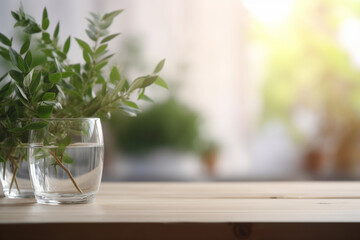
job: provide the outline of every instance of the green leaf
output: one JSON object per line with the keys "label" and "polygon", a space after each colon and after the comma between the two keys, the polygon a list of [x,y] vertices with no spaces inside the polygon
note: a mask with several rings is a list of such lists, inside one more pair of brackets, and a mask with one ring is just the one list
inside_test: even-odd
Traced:
{"label": "green leaf", "polygon": [[30,21],[29,19],[21,19],[23,20],[19,20],[14,26],[14,28],[19,26],[24,27],[28,25]]}
{"label": "green leaf", "polygon": [[46,19],[47,17],[48,19],[48,15],[46,7],[44,7],[43,11],[42,20]]}
{"label": "green leaf", "polygon": [[138,105],[135,103],[131,101],[123,101],[124,104],[130,107],[137,109],[139,109]]}
{"label": "green leaf", "polygon": [[139,112],[140,114],[140,110],[126,106],[127,105],[122,105],[120,106],[119,107],[119,108],[122,112],[123,113],[127,114],[128,116],[135,117]]}
{"label": "green leaf", "polygon": [[70,144],[71,142],[71,136],[67,135],[69,136],[67,136],[62,140],[59,142],[59,146],[60,148],[64,148]]}
{"label": "green leaf", "polygon": [[105,59],[100,59],[100,57],[101,57],[107,53],[108,51],[109,50],[104,50],[106,51],[100,52],[97,54],[96,53],[97,62],[107,60]]}
{"label": "green leaf", "polygon": [[81,78],[76,77],[70,80],[72,81],[70,82],[72,86],[70,86],[70,88],[75,89],[81,89],[85,86],[83,86],[83,82],[82,82]]}
{"label": "green leaf", "polygon": [[94,23],[90,24],[92,23],[88,24],[88,27],[91,32],[96,35],[99,33],[99,28],[98,30],[97,24]]}
{"label": "green leaf", "polygon": [[145,93],[145,88],[143,88],[137,99],[138,100],[142,99],[144,97]]}
{"label": "green leaf", "polygon": [[45,43],[49,43],[50,44],[51,43],[50,34],[46,32],[43,32],[42,35],[42,39]]}
{"label": "green leaf", "polygon": [[14,70],[10,70],[9,73],[12,78],[13,79],[18,83],[22,85],[23,84],[24,76],[21,72]]}
{"label": "green leaf", "polygon": [[14,66],[17,66],[18,65],[17,60],[18,53],[13,49],[11,48],[9,48],[9,54],[11,61]]}
{"label": "green leaf", "polygon": [[48,49],[41,49],[42,51],[47,57],[54,58],[53,53],[52,55],[52,50]]}
{"label": "green leaf", "polygon": [[83,52],[83,57],[86,63],[91,64],[91,61],[89,52],[84,49]]}
{"label": "green leaf", "polygon": [[100,33],[100,37],[103,37],[109,34],[109,31],[107,30],[101,30]]}
{"label": "green leaf", "polygon": [[45,31],[47,29],[49,25],[49,21],[48,17],[47,10],[48,9],[44,8],[42,18],[42,27]]}
{"label": "green leaf", "polygon": [[63,51],[66,55],[68,53],[70,46],[71,41],[71,37],[69,36],[65,42],[63,49]]}
{"label": "green leaf", "polygon": [[123,78],[121,80],[117,82],[113,82],[113,83],[115,86],[114,90],[112,91],[116,94],[119,94],[121,91],[123,87],[126,82],[126,80],[127,79]]}
{"label": "green leaf", "polygon": [[11,61],[10,57],[9,52],[6,48],[2,47],[0,47],[0,55],[7,61]]}
{"label": "green leaf", "polygon": [[100,42],[103,43],[107,42],[111,40],[117,36],[121,34],[119,33],[115,33],[117,34],[113,34],[106,37]]}
{"label": "green leaf", "polygon": [[147,76],[144,81],[142,86],[140,87],[143,88],[144,88],[154,83],[158,77],[159,76],[154,75],[156,76]]}
{"label": "green leaf", "polygon": [[54,60],[56,67],[57,71],[60,72],[61,72],[62,69],[58,60],[55,58]]}
{"label": "green leaf", "polygon": [[29,88],[30,84],[32,80],[33,70],[29,72],[24,78],[23,85],[27,88]]}
{"label": "green leaf", "polygon": [[26,72],[26,71],[23,59],[22,58],[14,49],[10,48],[9,49],[9,53],[11,61],[13,64],[14,65],[18,67],[21,71]]}
{"label": "green leaf", "polygon": [[73,164],[74,161],[68,154],[64,153],[63,156],[62,161],[67,164]]}
{"label": "green leaf", "polygon": [[27,70],[25,66],[25,64],[23,59],[19,54],[17,57],[17,66],[22,72],[26,72]]}
{"label": "green leaf", "polygon": [[154,103],[154,102],[151,98],[144,94],[140,99],[148,102]]}
{"label": "green leaf", "polygon": [[150,85],[155,82],[155,80],[159,77],[157,76],[147,76],[145,77],[140,77],[134,80],[132,84],[129,86],[128,93],[130,93],[135,90],[140,88],[144,88]]}
{"label": "green leaf", "polygon": [[97,71],[101,69],[105,66],[106,66],[108,62],[107,61],[103,61],[99,63],[94,66],[94,70]]}
{"label": "green leaf", "polygon": [[14,133],[18,133],[22,132],[26,130],[25,128],[11,128],[13,129],[9,129],[8,131]]}
{"label": "green leaf", "polygon": [[63,72],[62,74],[62,78],[67,78],[75,74],[74,72]]}
{"label": "green leaf", "polygon": [[166,83],[162,78],[158,77],[154,83],[158,85],[167,89],[168,89],[168,87]]}
{"label": "green leaf", "polygon": [[0,97],[6,97],[10,95],[13,91],[14,87],[15,87],[13,83],[12,85],[12,82],[8,82],[8,83],[1,87],[0,92]]}
{"label": "green leaf", "polygon": [[111,20],[116,17],[116,16],[122,12],[123,12],[123,9],[119,9],[121,10],[118,10],[108,13],[103,16],[102,20],[106,21],[111,19]]}
{"label": "green leaf", "polygon": [[48,123],[43,121],[38,121],[40,122],[34,122],[29,124],[24,127],[27,130],[34,130],[43,128],[48,125]]}
{"label": "green leaf", "polygon": [[112,57],[113,56],[115,55],[113,54],[111,54],[101,59],[101,61],[104,61]]}
{"label": "green leaf", "polygon": [[110,74],[110,80],[113,84],[114,83],[118,81],[120,81],[121,77],[119,72],[117,68],[115,67],[113,67]]}
{"label": "green leaf", "polygon": [[51,115],[53,108],[53,106],[49,105],[40,105],[38,108],[38,113],[40,118],[49,118]]}
{"label": "green leaf", "polygon": [[18,91],[23,98],[28,101],[28,99],[26,95],[22,89],[18,84],[15,84],[18,90]]}
{"label": "green leaf", "polygon": [[83,96],[77,91],[70,89],[71,90],[67,90],[68,94],[72,96],[73,98],[77,98],[79,100],[83,100]]}
{"label": "green leaf", "polygon": [[90,12],[90,16],[91,14],[93,18],[96,22],[100,20],[100,16],[97,14],[93,12]]}
{"label": "green leaf", "polygon": [[20,14],[20,16],[24,18],[26,16],[24,12],[24,9],[22,4],[21,2],[18,13]]}
{"label": "green leaf", "polygon": [[32,55],[30,49],[25,56],[25,60],[24,58],[26,64],[27,64],[28,67],[30,67],[32,63]]}
{"label": "green leaf", "polygon": [[11,14],[16,21],[19,21],[20,19],[19,15],[13,11],[11,11]]}
{"label": "green leaf", "polygon": [[107,84],[105,81],[102,85],[102,88],[101,92],[102,96],[105,96],[107,92]]}
{"label": "green leaf", "polygon": [[153,100],[146,95],[145,94],[145,88],[143,88],[139,96],[138,95],[138,100],[140,100],[140,99],[148,102],[152,102],[153,104]]}
{"label": "green leaf", "polygon": [[53,101],[55,99],[56,95],[54,92],[48,92],[44,94],[42,98],[42,101]]}
{"label": "green leaf", "polygon": [[121,83],[120,81],[122,88],[121,86],[121,91],[124,91],[129,88],[129,83],[127,79],[123,78],[121,81]]}
{"label": "green leaf", "polygon": [[41,78],[41,72],[39,72],[35,78],[33,78],[30,84],[30,88],[29,86],[31,94],[34,94],[36,90],[39,85]]}
{"label": "green leaf", "polygon": [[28,37],[22,46],[20,52],[20,54],[24,54],[29,48],[30,44],[30,38],[29,39]]}
{"label": "green leaf", "polygon": [[80,64],[73,64],[72,66],[76,73],[80,74],[80,70],[81,68]]}
{"label": "green leaf", "polygon": [[0,83],[4,78],[5,80],[5,78],[8,74],[8,72],[6,73],[0,77]]}
{"label": "green leaf", "polygon": [[41,28],[36,24],[37,23],[31,22],[24,30],[25,33],[32,34],[41,32]]}
{"label": "green leaf", "polygon": [[67,58],[66,53],[65,55],[62,51],[56,50],[55,51],[56,53],[60,58],[65,59]]}
{"label": "green leaf", "polygon": [[100,73],[97,77],[97,79],[95,83],[100,84],[101,84],[105,83],[105,80],[101,75]]}
{"label": "green leaf", "polygon": [[98,55],[105,51],[108,45],[106,44],[104,44],[100,46],[96,49],[95,54]]}
{"label": "green leaf", "polygon": [[42,23],[42,27],[45,31],[48,27],[49,25],[49,19],[47,18],[43,20]]}
{"label": "green leaf", "polygon": [[98,25],[100,29],[104,30],[108,28],[112,23],[113,19],[109,19],[107,20],[102,21],[99,25]]}
{"label": "green leaf", "polygon": [[96,41],[97,39],[96,35],[94,33],[87,29],[86,32],[86,33],[91,40]]}
{"label": "green leaf", "polygon": [[98,26],[103,30],[107,29],[112,23],[113,19],[109,19],[107,20],[103,20]]}
{"label": "green leaf", "polygon": [[[57,91],[58,89],[58,95],[59,93],[61,97],[64,98],[65,98],[65,95],[62,89],[59,85],[56,85]],[[56,104],[59,105],[60,104],[60,105],[61,106],[61,105],[59,102]],[[61,109],[62,107],[60,107]]]}
{"label": "green leaf", "polygon": [[56,84],[61,80],[62,74],[58,72],[59,73],[54,73],[49,76],[49,81],[54,84]]}
{"label": "green leaf", "polygon": [[156,74],[161,71],[165,63],[165,59],[164,59],[160,61],[155,68],[153,73]]}
{"label": "green leaf", "polygon": [[84,49],[83,50],[87,51],[88,53],[92,53],[92,51],[90,47],[87,43],[80,39],[76,38],[75,38],[80,47]]}
{"label": "green leaf", "polygon": [[145,78],[144,77],[140,77],[136,79],[131,83],[130,87],[129,85],[128,93],[130,93],[135,90],[141,88],[141,87],[143,84]]}
{"label": "green leaf", "polygon": [[10,47],[11,47],[12,43],[12,41],[6,37],[6,36],[1,33],[0,34],[0,42],[1,42],[6,45]]}
{"label": "green leaf", "polygon": [[53,34],[53,38],[57,38],[59,33],[60,23],[61,22],[58,22],[55,29]]}

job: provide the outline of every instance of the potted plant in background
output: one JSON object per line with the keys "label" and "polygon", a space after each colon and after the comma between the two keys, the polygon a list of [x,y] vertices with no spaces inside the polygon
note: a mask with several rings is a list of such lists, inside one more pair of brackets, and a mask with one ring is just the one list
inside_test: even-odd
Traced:
{"label": "potted plant in background", "polygon": [[[159,63],[152,74],[137,78],[130,83],[119,71],[116,67],[111,68],[110,73],[105,75],[104,70],[113,54],[108,54],[108,42],[120,34],[110,34],[108,29],[115,17],[123,11],[121,9],[101,16],[92,12],[86,32],[91,41],[91,45],[76,37],[77,44],[81,47],[85,63],[71,64],[67,58],[71,42],[70,36],[61,46],[58,36],[61,24],[57,24],[53,33],[48,32],[49,20],[46,7],[43,12],[41,25],[21,9],[16,12],[11,12],[16,21],[15,26],[20,26],[29,37],[18,52],[12,48],[12,40],[1,34],[1,42],[6,46],[1,48],[1,55],[13,64],[13,69],[3,76],[2,80],[6,81],[17,90],[15,95],[7,94],[0,106],[5,110],[11,108],[7,105],[9,97],[15,99],[18,104],[17,111],[22,114],[26,112],[26,119],[31,119],[31,123],[13,128],[4,126],[2,132],[21,133],[30,133],[28,157],[30,161],[30,173],[37,201],[41,203],[79,203],[93,200],[98,190],[101,178],[103,159],[103,140],[100,119],[106,119],[110,117],[112,111],[120,111],[135,115],[139,110],[135,102],[129,100],[134,91],[138,93],[138,99],[147,98],[145,94],[145,88],[155,83],[166,88],[166,83],[157,75],[164,65],[164,59]],[[42,52],[44,61],[37,65],[31,63],[30,39],[40,35],[34,47]],[[20,116],[11,117],[5,111],[3,117],[7,120],[19,118]],[[3,162],[9,165],[14,165],[9,158],[3,157]],[[12,178],[16,178],[16,171],[12,171]]]}
{"label": "potted plant in background", "polygon": [[[152,105],[150,108],[139,114],[136,119],[132,119],[126,116],[119,114],[115,114],[110,122],[117,149],[119,150],[121,157],[118,162],[112,165],[110,169],[105,169],[113,179],[140,180],[168,180],[201,179],[207,176],[201,176],[203,171],[200,159],[205,166],[205,170],[209,175],[213,175],[216,162],[215,152],[218,151],[214,142],[210,144],[209,140],[202,136],[198,114],[179,101],[175,97],[171,97],[164,102]],[[118,174],[122,167],[128,169],[128,175],[119,176]],[[188,166],[192,166],[190,171]],[[119,122],[123,124],[116,124]]]}

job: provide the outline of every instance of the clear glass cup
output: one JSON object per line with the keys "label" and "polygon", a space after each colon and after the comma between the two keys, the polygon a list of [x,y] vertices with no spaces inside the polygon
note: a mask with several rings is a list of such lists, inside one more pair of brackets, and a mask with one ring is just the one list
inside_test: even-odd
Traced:
{"label": "clear glass cup", "polygon": [[33,189],[32,188],[29,175],[27,158],[28,148],[28,137],[29,131],[23,128],[32,121],[31,120],[19,119],[14,120],[9,118],[0,120],[0,179],[5,197],[11,198],[29,198],[34,197]]}
{"label": "clear glass cup", "polygon": [[35,197],[38,203],[53,204],[89,203],[94,200],[99,188],[101,180],[103,167],[103,136],[100,119],[96,118],[79,118],[75,119],[53,119],[43,120],[37,119],[33,122],[42,122],[48,124],[40,129],[30,131],[29,144],[29,166],[31,181],[33,185]]}
{"label": "clear glass cup", "polygon": [[12,151],[4,151],[5,147],[2,148],[2,150],[5,154],[9,154],[5,160],[0,162],[0,177],[4,194],[7,198],[30,198],[34,197],[32,186],[30,180],[28,166],[27,157],[26,159],[28,149],[25,145],[24,147],[19,146]]}

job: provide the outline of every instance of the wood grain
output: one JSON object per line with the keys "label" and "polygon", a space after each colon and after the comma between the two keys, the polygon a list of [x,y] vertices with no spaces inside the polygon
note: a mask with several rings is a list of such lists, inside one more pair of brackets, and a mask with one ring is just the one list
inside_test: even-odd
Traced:
{"label": "wood grain", "polygon": [[329,223],[336,222],[353,223],[360,222],[360,183],[354,182],[243,182],[239,183],[102,183],[100,192],[95,202],[91,204],[50,206],[37,204],[33,199],[24,200],[0,199],[0,223],[4,224],[37,223],[227,223],[231,222],[244,223],[299,223],[316,222]]}

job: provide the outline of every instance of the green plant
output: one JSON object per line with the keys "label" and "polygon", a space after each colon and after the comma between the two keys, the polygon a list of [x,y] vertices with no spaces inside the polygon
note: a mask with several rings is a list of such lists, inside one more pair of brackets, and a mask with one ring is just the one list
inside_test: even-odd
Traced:
{"label": "green plant", "polygon": [[[34,24],[30,17],[25,14],[21,8],[17,13],[11,12],[16,21],[15,27],[20,26],[24,27],[24,31],[28,36],[21,45],[20,51],[15,50],[13,46],[13,40],[0,33],[0,42],[4,45],[0,47],[0,55],[7,61],[11,63],[11,67],[0,79],[1,88],[0,93],[0,107],[1,129],[0,138],[1,146],[0,161],[3,163],[4,175],[7,162],[12,163],[13,175],[11,185],[16,181],[16,175],[19,165],[24,156],[18,153],[19,146],[23,146],[27,145],[28,131],[46,126],[46,123],[42,121],[35,123],[30,122],[32,118],[45,118],[49,117],[52,109],[58,105],[55,101],[55,94],[51,90],[59,86],[50,82],[48,78],[50,71],[48,74],[40,67],[33,64],[32,57],[32,53],[30,49],[31,35],[40,31],[45,31],[46,27],[46,21],[44,21],[42,28]],[[48,65],[55,64],[49,60]],[[19,191],[18,185],[16,185]]]}
{"label": "green plant", "polygon": [[[198,152],[202,151],[202,145],[204,144],[204,140],[200,137],[199,128],[199,122],[198,115],[187,107],[172,98],[163,103],[154,105],[149,109],[140,114],[135,120],[122,115],[114,115],[111,121],[114,132],[119,148],[126,153],[137,154],[146,153],[156,148],[169,148],[183,151]],[[121,121],[121,125],[117,124]]]}
{"label": "green plant", "polygon": [[[152,74],[139,77],[130,83],[126,77],[121,75],[117,67],[112,67],[109,75],[105,75],[104,69],[113,55],[108,53],[108,42],[117,37],[120,33],[110,34],[108,29],[116,16],[120,14],[122,10],[114,11],[101,16],[92,12],[86,32],[91,41],[91,45],[82,39],[74,38],[83,51],[84,63],[71,64],[67,57],[70,47],[72,38],[68,37],[62,45],[59,41],[60,22],[51,34],[48,30],[50,23],[46,7],[43,11],[41,24],[37,22],[34,18],[30,16],[20,7],[19,11],[11,13],[16,22],[14,27],[21,27],[26,37],[19,50],[15,50],[13,46],[13,40],[0,33],[0,55],[13,66],[0,79],[1,88],[0,93],[0,117],[3,121],[0,136],[1,145],[10,147],[10,152],[18,146],[26,142],[29,130],[42,128],[47,125],[46,119],[51,117],[60,118],[97,117],[104,119],[108,118],[113,111],[117,111],[135,114],[139,111],[136,103],[130,100],[130,95],[137,91],[139,99],[149,99],[145,94],[145,88],[154,83],[167,88],[166,83],[158,75],[164,65],[165,60],[159,61]],[[68,141],[68,136],[62,136],[60,129],[47,143],[58,146],[62,149],[66,148]],[[71,175],[63,164],[62,150],[55,152],[50,149],[49,154],[53,156],[57,164],[66,171],[77,189],[81,192]],[[32,47],[37,52],[41,52],[40,61],[33,62]],[[5,165],[9,159],[3,151],[0,155],[0,161]],[[26,124],[14,125],[16,119],[25,119]],[[32,118],[39,118],[44,120],[30,122]],[[25,136],[22,140],[20,136]]]}

